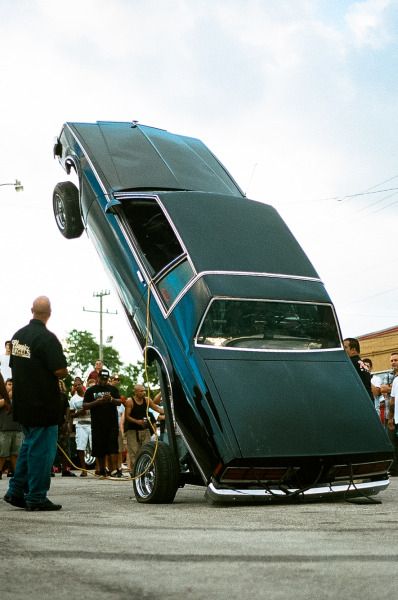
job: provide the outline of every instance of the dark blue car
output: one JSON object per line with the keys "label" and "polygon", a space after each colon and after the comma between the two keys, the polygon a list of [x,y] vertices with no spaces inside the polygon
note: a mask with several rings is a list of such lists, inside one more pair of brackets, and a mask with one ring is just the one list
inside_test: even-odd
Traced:
{"label": "dark blue car", "polygon": [[205,486],[209,500],[317,498],[376,494],[387,486],[392,449],[368,394],[345,353],[333,305],[314,268],[277,212],[270,205],[247,199],[226,169],[201,141],[132,122],[65,123],[54,150],[66,172],[77,174],[78,187],[68,180],[56,185],[53,198],[54,215],[61,233],[68,238],[78,237],[85,228],[113,281],[133,331],[148,361],[157,365],[166,413],[167,441],[145,445],[136,461],[135,495],[140,502],[172,502],[179,486],[187,482]]}

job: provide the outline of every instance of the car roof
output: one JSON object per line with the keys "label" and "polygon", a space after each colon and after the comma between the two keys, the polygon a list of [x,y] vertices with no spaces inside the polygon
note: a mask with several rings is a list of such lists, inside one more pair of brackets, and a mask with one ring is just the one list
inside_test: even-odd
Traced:
{"label": "car roof", "polygon": [[199,139],[171,133],[164,130],[131,122],[119,122],[99,121],[95,123],[66,122],[65,127],[70,129],[90,160],[101,179],[112,191],[128,190],[155,190],[162,189],[197,190],[242,196],[242,192],[232,177],[214,155]]}
{"label": "car roof", "polygon": [[187,193],[169,192],[157,194],[160,200],[176,228],[197,271],[227,271],[261,273],[269,273],[318,278],[318,274],[293,235],[278,213],[272,206],[246,198],[197,192]]}

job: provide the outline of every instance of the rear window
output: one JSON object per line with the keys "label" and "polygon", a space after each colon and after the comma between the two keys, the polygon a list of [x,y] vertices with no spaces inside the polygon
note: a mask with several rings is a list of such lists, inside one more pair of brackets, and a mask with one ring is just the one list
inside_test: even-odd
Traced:
{"label": "rear window", "polygon": [[341,348],[340,338],[333,310],[330,305],[279,301],[215,299],[211,303],[198,332],[196,340],[197,345],[212,346],[224,348],[267,350],[313,350]]}

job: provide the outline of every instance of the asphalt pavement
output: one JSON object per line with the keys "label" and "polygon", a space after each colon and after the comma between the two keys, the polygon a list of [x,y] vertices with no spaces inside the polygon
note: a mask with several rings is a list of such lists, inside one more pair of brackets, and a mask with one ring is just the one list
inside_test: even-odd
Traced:
{"label": "asphalt pavement", "polygon": [[[390,599],[396,596],[398,580],[398,478],[393,479],[388,489],[375,497],[382,504],[351,504],[344,501],[281,505],[247,505],[213,506],[205,501],[203,488],[188,486],[179,490],[173,505],[144,505],[136,502],[131,482],[74,477],[65,479],[58,475],[52,481],[49,498],[64,505],[61,511],[52,513],[28,512],[0,502],[0,551],[1,561],[0,600],[39,599],[97,600],[108,599],[193,599],[242,600],[248,598],[274,600],[349,599]],[[0,481],[1,498],[7,489],[7,478]]]}

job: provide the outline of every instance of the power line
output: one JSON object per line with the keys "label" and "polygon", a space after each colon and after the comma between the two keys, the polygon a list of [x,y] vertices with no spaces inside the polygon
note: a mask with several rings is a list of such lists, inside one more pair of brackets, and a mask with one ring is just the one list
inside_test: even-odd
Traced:
{"label": "power line", "polygon": [[377,193],[385,191],[391,191],[394,189],[398,189],[398,188],[393,188],[390,190],[379,190],[373,191],[381,185],[383,185],[390,182],[398,177],[398,174],[397,174],[370,187],[363,191],[364,192],[344,196],[339,198],[340,197],[336,197],[337,200],[341,201],[348,198],[348,199],[353,197],[370,194],[371,193]]}
{"label": "power line", "polygon": [[356,197],[367,195],[375,194],[385,192],[393,191],[398,190],[398,186],[393,188],[389,188],[380,190],[368,191],[347,195],[342,197],[338,197],[334,198],[338,201],[342,201],[346,199],[350,199]]}

